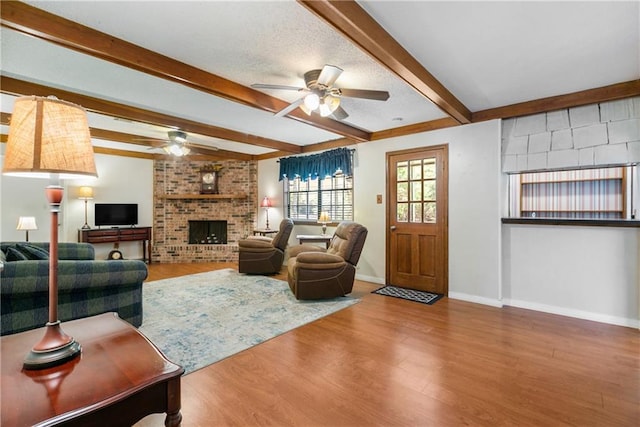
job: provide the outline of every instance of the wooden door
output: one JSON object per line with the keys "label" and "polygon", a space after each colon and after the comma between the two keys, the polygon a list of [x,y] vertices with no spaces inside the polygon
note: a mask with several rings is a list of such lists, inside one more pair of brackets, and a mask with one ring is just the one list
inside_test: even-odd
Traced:
{"label": "wooden door", "polygon": [[387,155],[387,262],[387,284],[438,293],[447,295],[448,289],[448,172],[447,166],[448,154],[448,145],[441,145],[432,147],[389,153]]}

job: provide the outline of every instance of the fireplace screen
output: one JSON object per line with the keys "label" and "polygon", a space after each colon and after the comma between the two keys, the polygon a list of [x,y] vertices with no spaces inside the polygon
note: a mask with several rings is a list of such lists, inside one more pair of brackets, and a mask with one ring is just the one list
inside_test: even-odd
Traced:
{"label": "fireplace screen", "polygon": [[212,221],[204,220],[202,221],[189,221],[189,244],[227,244],[227,221],[217,221],[219,220]]}

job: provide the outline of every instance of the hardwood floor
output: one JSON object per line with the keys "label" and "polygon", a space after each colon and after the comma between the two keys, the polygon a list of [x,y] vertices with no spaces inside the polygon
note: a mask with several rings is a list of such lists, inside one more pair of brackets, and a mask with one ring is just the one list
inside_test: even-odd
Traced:
{"label": "hardwood floor", "polygon": [[[501,309],[444,298],[432,306],[371,294],[379,285],[357,281],[352,295],[361,299],[360,303],[263,343],[183,377],[182,382],[182,402],[183,426],[461,426],[640,426],[640,334],[638,330],[508,307]],[[235,266],[231,264],[151,264],[149,280]],[[164,415],[151,415],[136,426],[162,426]],[[281,274],[275,277],[286,280],[286,276]]]}

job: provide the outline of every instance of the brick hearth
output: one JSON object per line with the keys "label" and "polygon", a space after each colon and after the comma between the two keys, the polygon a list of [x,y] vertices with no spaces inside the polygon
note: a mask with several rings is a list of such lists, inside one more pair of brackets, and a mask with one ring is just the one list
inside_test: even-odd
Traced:
{"label": "brick hearth", "polygon": [[[158,197],[164,195],[199,194],[199,170],[212,162],[185,161],[181,159],[176,161],[156,160],[154,164],[154,220],[152,258],[153,262],[171,263],[186,262],[236,262],[238,257],[237,241],[251,234],[255,224],[255,213],[257,209],[257,161],[220,161],[212,163],[220,167],[218,189],[220,194],[246,194],[246,198],[200,199],[187,198],[169,199]],[[216,245],[202,244],[188,244],[188,220],[227,220],[227,244]]]}

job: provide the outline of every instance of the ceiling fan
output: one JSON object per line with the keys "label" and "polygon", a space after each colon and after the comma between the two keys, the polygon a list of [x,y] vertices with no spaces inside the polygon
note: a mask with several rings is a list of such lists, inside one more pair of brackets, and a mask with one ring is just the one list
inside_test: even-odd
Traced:
{"label": "ceiling fan", "polygon": [[[204,145],[194,144],[187,141],[188,135],[186,132],[178,130],[170,130],[167,132],[168,138],[163,144],[151,144],[156,148],[162,148],[167,154],[179,157],[185,156],[193,151],[198,153],[207,154],[207,152],[215,151],[219,150],[216,147]],[[157,142],[159,141],[155,139],[146,139],[145,140]]]}
{"label": "ceiling fan", "polygon": [[389,93],[385,91],[358,89],[337,88],[333,86],[335,82],[343,71],[340,67],[326,65],[321,69],[310,70],[304,74],[305,88],[282,85],[260,84],[252,84],[251,88],[264,89],[295,90],[305,95],[276,113],[277,117],[283,116],[299,107],[310,116],[312,112],[317,112],[323,117],[331,116],[339,121],[348,117],[348,113],[340,106],[340,97],[346,97],[385,101],[389,98]]}

